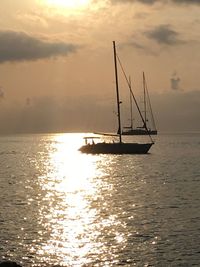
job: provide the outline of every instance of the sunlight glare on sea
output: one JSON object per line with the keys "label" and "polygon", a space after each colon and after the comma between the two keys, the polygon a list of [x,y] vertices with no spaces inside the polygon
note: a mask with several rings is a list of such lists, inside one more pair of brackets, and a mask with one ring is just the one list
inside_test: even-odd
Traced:
{"label": "sunlight glare on sea", "polygon": [[[45,225],[45,231],[47,231],[50,238],[39,246],[36,252],[43,260],[47,262],[50,254],[55,258],[55,263],[59,262],[71,266],[78,266],[82,264],[89,264],[88,254],[98,254],[103,248],[103,244],[97,241],[96,237],[101,235],[101,226],[108,226],[116,223],[117,218],[113,216],[108,217],[105,221],[98,221],[98,212],[96,204],[98,200],[98,195],[101,195],[100,191],[104,188],[112,191],[112,187],[100,179],[105,175],[103,167],[99,168],[99,161],[101,162],[101,166],[109,163],[103,161],[107,158],[101,156],[87,155],[80,153],[77,149],[82,143],[82,139],[80,142],[80,135],[73,134],[63,135],[65,134],[52,137],[48,150],[49,156],[43,159],[43,173],[39,179],[40,188],[46,192],[44,198],[39,207],[40,220],[41,224]],[[116,232],[116,238],[122,243],[123,237]],[[47,210],[44,205],[48,206]]]}

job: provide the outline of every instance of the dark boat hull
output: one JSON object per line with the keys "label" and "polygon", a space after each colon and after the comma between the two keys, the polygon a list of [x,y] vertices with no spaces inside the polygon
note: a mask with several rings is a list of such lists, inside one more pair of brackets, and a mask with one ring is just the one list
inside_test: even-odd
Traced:
{"label": "dark boat hull", "polygon": [[79,149],[82,153],[93,154],[147,154],[153,143],[147,143],[143,144],[137,143],[98,143],[96,144],[88,144],[83,146]]}
{"label": "dark boat hull", "polygon": [[122,135],[157,135],[157,130],[149,130],[147,133],[147,130],[143,129],[131,129],[133,130],[124,131],[123,130]]}

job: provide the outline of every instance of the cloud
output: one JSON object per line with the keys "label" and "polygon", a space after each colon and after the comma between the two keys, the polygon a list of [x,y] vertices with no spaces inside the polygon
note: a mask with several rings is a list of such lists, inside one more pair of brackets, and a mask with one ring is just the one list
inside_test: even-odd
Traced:
{"label": "cloud", "polygon": [[143,54],[145,53],[147,55],[157,56],[158,55],[158,51],[156,50],[157,51],[153,51],[153,49],[146,45],[144,45],[143,46],[142,41],[138,42],[130,40],[130,41],[124,43],[123,45],[125,46],[129,46],[133,47],[133,48],[138,50]]}
{"label": "cloud", "polygon": [[111,3],[124,3],[122,4],[129,3],[138,3],[136,2],[140,3],[145,4],[150,4],[150,5],[155,3],[156,2],[158,1],[156,0],[111,0]]}
{"label": "cloud", "polygon": [[178,5],[185,4],[189,5],[193,4],[200,5],[200,1],[198,0],[167,0],[169,1],[163,0],[110,0],[111,3],[115,4],[120,3],[124,4],[129,3],[133,4],[134,3],[139,3],[143,4],[152,5],[158,3],[160,4],[161,3],[165,4],[170,3],[174,3]]}
{"label": "cloud", "polygon": [[75,45],[68,43],[53,41],[47,41],[28,34],[24,32],[8,31],[0,31],[0,63],[8,62],[23,61],[30,61],[60,56],[65,56],[76,51],[78,47]]}
{"label": "cloud", "polygon": [[145,32],[144,33],[145,36],[149,38],[154,40],[155,41],[160,44],[171,45],[173,45],[182,44],[186,42],[178,38],[179,34],[179,33],[172,29],[170,25],[158,25],[160,26],[156,26],[153,30],[149,30]]}
{"label": "cloud", "polygon": [[171,2],[173,2],[177,4],[195,4],[200,5],[200,1],[198,0],[171,0]]}
{"label": "cloud", "polygon": [[129,45],[134,47],[138,49],[144,50],[147,48],[145,46],[141,44],[134,41],[131,41],[127,43]]}

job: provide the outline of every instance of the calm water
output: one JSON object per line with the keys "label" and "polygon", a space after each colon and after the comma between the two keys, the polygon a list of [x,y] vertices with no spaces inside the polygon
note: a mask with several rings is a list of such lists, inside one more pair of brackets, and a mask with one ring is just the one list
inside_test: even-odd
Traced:
{"label": "calm water", "polygon": [[0,137],[0,260],[13,260],[25,266],[44,266],[56,265],[67,266],[112,266],[200,266],[200,205],[200,134],[162,134],[156,137],[156,143],[152,148],[149,155],[84,155],[76,150],[82,143],[82,134],[60,134],[55,135],[17,135]]}

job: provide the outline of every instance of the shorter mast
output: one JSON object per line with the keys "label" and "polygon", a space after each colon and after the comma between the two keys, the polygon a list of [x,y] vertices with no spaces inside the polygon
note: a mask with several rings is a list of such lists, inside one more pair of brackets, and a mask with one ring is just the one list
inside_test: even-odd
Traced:
{"label": "shorter mast", "polygon": [[145,75],[143,71],[143,83],[144,97],[143,102],[144,100],[144,117],[145,125],[142,127],[146,128],[147,126],[147,111],[146,96],[146,84]]}
{"label": "shorter mast", "polygon": [[[130,114],[131,126],[130,126],[132,130],[133,128],[133,114],[132,99],[131,91],[129,88],[130,92]],[[130,87],[132,87],[131,84],[131,77],[129,77],[129,81]]]}
{"label": "shorter mast", "polygon": [[119,142],[122,143],[121,128],[121,122],[120,107],[119,93],[118,82],[117,64],[116,54],[116,50],[115,41],[113,41],[114,58],[115,72],[116,89],[117,103],[117,109],[118,113],[117,111],[118,119],[118,125],[119,129],[118,127],[119,138]]}
{"label": "shorter mast", "polygon": [[146,94],[147,98],[150,111],[151,118],[152,122],[153,129],[156,131],[157,131],[154,117],[152,108],[149,94],[147,86],[146,79],[145,80],[145,84]]}

